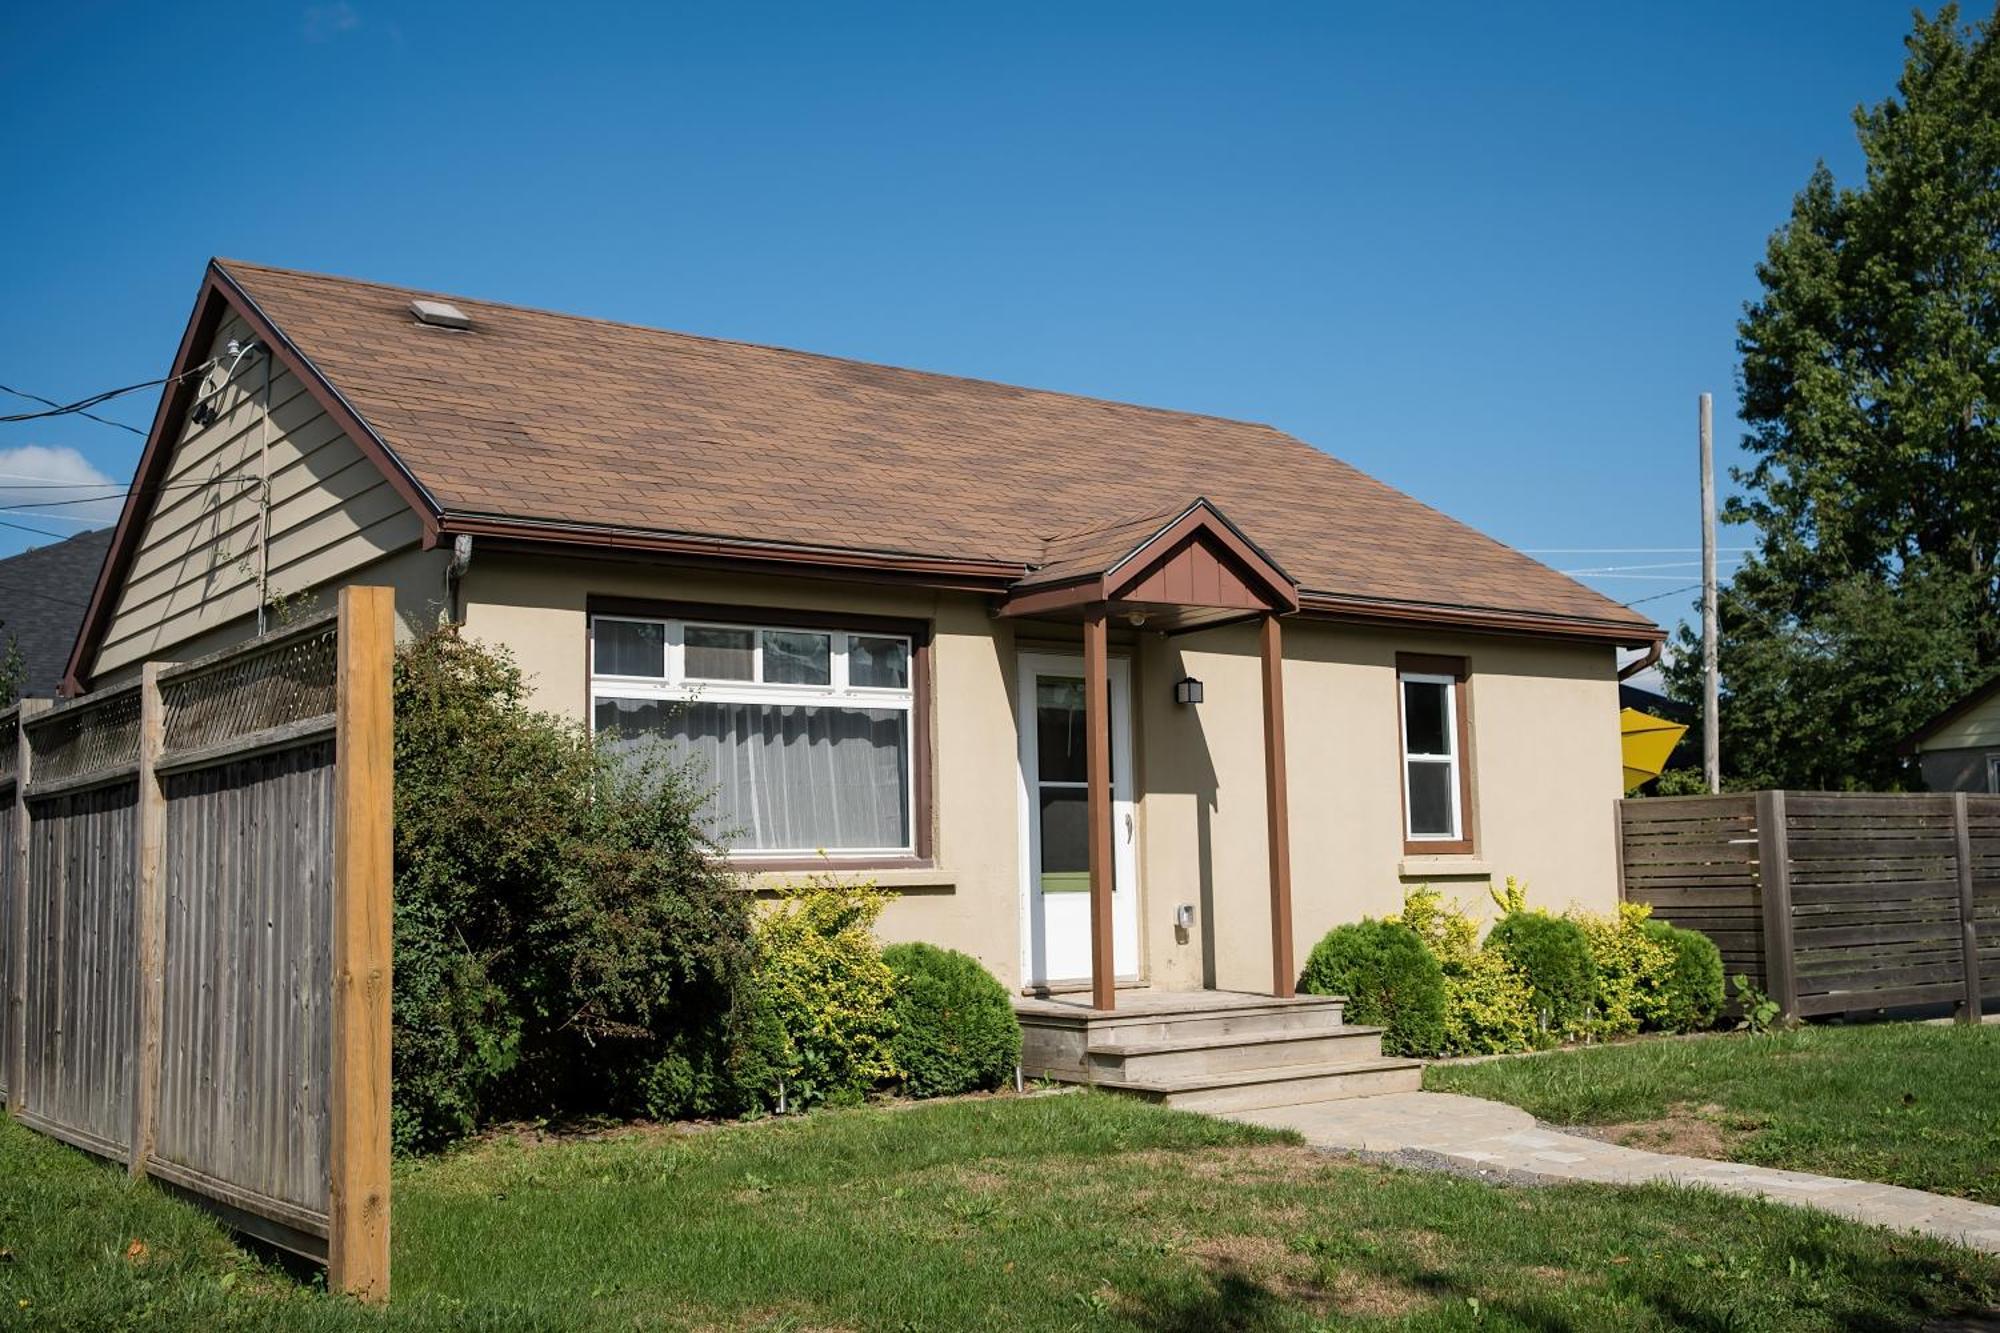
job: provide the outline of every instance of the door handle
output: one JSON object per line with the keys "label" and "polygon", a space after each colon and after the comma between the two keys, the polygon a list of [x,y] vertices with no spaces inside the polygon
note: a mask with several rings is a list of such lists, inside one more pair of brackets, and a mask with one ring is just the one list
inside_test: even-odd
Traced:
{"label": "door handle", "polygon": [[1134,831],[1134,817],[1129,811],[1124,814],[1124,822],[1126,839],[1128,843],[1132,842]]}

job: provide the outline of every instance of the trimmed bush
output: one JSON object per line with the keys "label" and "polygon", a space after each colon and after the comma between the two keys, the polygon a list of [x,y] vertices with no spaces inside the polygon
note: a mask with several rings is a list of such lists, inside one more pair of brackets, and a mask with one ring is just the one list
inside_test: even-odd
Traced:
{"label": "trimmed bush", "polygon": [[889,898],[871,883],[844,882],[828,874],[784,887],[779,900],[758,921],[756,985],[782,1037],[780,1066],[791,1106],[857,1104],[875,1084],[894,1078],[898,1072],[891,1050],[896,1025],[891,1009],[896,983],[873,934],[873,928]]}
{"label": "trimmed bush", "polygon": [[1650,918],[1639,923],[1639,929],[1670,954],[1671,963],[1660,987],[1661,1001],[1658,1007],[1658,1026],[1669,1031],[1696,1031],[1710,1028],[1719,1020],[1725,1001],[1724,966],[1717,945],[1706,935]]}
{"label": "trimmed bush", "polygon": [[1312,950],[1298,984],[1305,993],[1347,996],[1346,1017],[1356,1024],[1384,1027],[1383,1048],[1386,1054],[1433,1056],[1443,1049],[1447,1022],[1443,973],[1417,933],[1400,922],[1366,919],[1330,930]]}
{"label": "trimmed bush", "polygon": [[1501,954],[1479,948],[1478,925],[1463,906],[1427,885],[1408,890],[1399,920],[1417,933],[1442,971],[1445,1002],[1445,1029],[1441,1053],[1449,1055],[1501,1053],[1529,1049],[1538,1034],[1526,980]]}
{"label": "trimmed bush", "polygon": [[626,763],[596,749],[581,725],[526,708],[524,678],[509,656],[442,630],[399,647],[395,667],[394,943],[392,1136],[400,1152],[439,1146],[501,1115],[712,1115],[749,1111],[769,1083],[769,1029],[751,985],[754,956],[749,902],[703,832],[698,815],[706,784],[670,763]]}
{"label": "trimmed bush", "polygon": [[1671,951],[1639,929],[1650,909],[1644,904],[1621,903],[1615,916],[1602,916],[1573,910],[1566,916],[1585,933],[1597,978],[1593,1010],[1585,1029],[1589,1035],[1608,1038],[1632,1035],[1644,1029],[1660,1028],[1664,999],[1661,987],[1671,967]]}
{"label": "trimmed bush", "polygon": [[890,1048],[893,1061],[902,1074],[904,1091],[914,1097],[937,1097],[999,1087],[1010,1078],[1021,1057],[1021,1029],[1006,989],[978,961],[966,954],[921,943],[901,943],[883,950],[883,960],[896,980],[891,1012],[897,1029]]}
{"label": "trimmed bush", "polygon": [[1498,953],[1522,975],[1529,989],[1530,1002],[1548,1032],[1559,1038],[1585,1032],[1591,1019],[1598,978],[1588,937],[1578,923],[1533,910],[1515,910],[1504,915],[1490,930],[1485,947]]}

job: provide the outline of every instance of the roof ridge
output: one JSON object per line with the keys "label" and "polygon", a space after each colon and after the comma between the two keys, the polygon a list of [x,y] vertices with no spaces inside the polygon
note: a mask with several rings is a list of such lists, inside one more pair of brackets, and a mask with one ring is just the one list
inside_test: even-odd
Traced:
{"label": "roof ridge", "polygon": [[753,340],[717,336],[479,297],[218,256],[210,262],[231,269],[246,269],[366,288],[402,295],[435,297],[544,317],[791,356],[842,365],[856,366],[988,388],[999,388],[1037,397],[1092,404],[1146,414],[1196,419],[1262,429],[1283,437],[1287,434],[1269,422],[1050,389],[1005,381],[845,356]]}

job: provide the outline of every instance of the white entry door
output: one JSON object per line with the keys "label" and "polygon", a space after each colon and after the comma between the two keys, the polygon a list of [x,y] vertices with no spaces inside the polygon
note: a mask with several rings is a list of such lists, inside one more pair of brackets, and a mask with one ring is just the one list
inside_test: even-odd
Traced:
{"label": "white entry door", "polygon": [[[1021,659],[1019,707],[1023,929],[1023,974],[1031,986],[1089,980],[1091,967],[1088,794],[1083,660],[1080,656],[1024,654]],[[1136,890],[1136,830],[1131,742],[1130,663],[1114,658],[1109,662],[1114,972],[1120,977],[1135,976],[1139,966]]]}

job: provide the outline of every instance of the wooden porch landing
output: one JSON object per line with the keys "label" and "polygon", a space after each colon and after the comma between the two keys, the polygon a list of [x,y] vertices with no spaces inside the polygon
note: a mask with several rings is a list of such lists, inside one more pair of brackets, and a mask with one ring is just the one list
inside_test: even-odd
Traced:
{"label": "wooden porch landing", "polygon": [[1234,1111],[1415,1089],[1420,1085],[1421,1063],[1381,1056],[1381,1029],[1345,1024],[1341,997],[1285,996],[1222,991],[1170,991],[1142,988],[1117,992],[1115,1009],[1093,1008],[1089,994],[1017,998],[1013,1004],[1023,1029],[1022,1069],[1030,1076],[1082,1083],[1188,1109]]}

